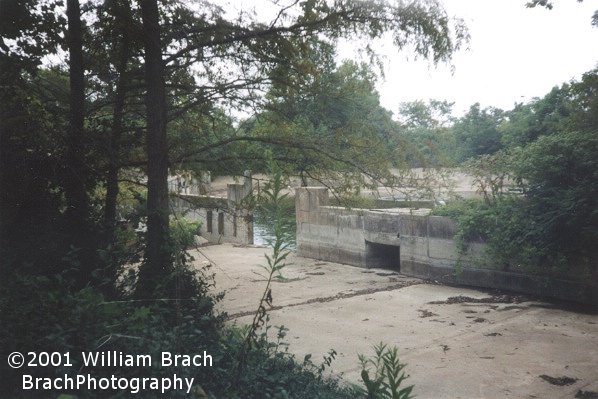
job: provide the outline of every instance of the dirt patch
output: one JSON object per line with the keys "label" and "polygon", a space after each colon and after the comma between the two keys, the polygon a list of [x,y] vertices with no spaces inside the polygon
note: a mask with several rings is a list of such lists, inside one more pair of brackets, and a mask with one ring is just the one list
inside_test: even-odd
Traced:
{"label": "dirt patch", "polygon": [[503,335],[501,333],[493,332],[495,333],[484,334],[484,336],[490,337],[501,336]]}
{"label": "dirt patch", "polygon": [[565,386],[570,385],[576,382],[578,379],[565,376],[559,377],[554,377],[546,375],[540,375],[539,377],[551,384],[554,385],[561,386]]}

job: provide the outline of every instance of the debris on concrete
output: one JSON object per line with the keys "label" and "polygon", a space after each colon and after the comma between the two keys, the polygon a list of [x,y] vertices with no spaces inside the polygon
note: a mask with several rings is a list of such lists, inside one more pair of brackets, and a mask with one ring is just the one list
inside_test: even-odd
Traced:
{"label": "debris on concrete", "polygon": [[573,378],[565,376],[559,377],[554,377],[546,375],[540,375],[539,377],[553,385],[561,386],[565,386],[573,384],[578,380],[577,378]]}
{"label": "debris on concrete", "polygon": [[426,310],[418,309],[418,312],[422,313],[420,315],[421,318],[425,318],[434,316],[438,316],[438,315],[430,311]]}
{"label": "debris on concrete", "polygon": [[480,298],[476,298],[465,296],[460,295],[458,296],[450,297],[443,301],[433,301],[427,303],[436,305],[443,304],[473,303],[519,303],[527,301],[525,297],[517,295],[495,295],[490,297]]}
{"label": "debris on concrete", "polygon": [[578,390],[578,391],[575,396],[575,398],[580,399],[598,399],[598,392],[592,391],[588,391]]}

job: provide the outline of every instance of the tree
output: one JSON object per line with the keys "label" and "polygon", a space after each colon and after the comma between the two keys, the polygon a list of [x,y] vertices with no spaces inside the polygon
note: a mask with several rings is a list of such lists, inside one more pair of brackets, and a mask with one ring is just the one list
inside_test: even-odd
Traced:
{"label": "tree", "polygon": [[[598,271],[598,254],[591,242],[595,242],[598,223],[596,210],[598,194],[596,183],[598,148],[596,117],[596,96],[597,90],[596,69],[585,74],[580,82],[573,81],[554,89],[544,97],[519,106],[509,113],[502,129],[509,134],[506,148],[491,155],[479,156],[471,161],[471,166],[485,192],[484,199],[472,207],[464,206],[465,211],[459,216],[460,230],[458,236],[465,240],[482,238],[486,241],[493,263],[507,267],[516,267],[551,276],[576,273],[590,280],[595,278]],[[517,188],[514,192],[507,188]]]}
{"label": "tree", "polygon": [[140,271],[138,286],[138,296],[152,297],[156,288],[172,270],[171,255],[168,247],[169,217],[168,187],[167,183],[168,173],[168,151],[166,135],[167,112],[161,40],[160,18],[157,0],[141,0],[142,20],[143,18],[145,75],[147,89],[146,102],[147,128],[146,138],[147,154],[147,184],[148,188],[147,205],[147,218],[146,251],[144,264]]}
{"label": "tree", "polygon": [[401,104],[399,108],[398,117],[400,124],[405,128],[428,128],[449,127],[454,121],[452,114],[453,103],[431,99],[426,102],[418,100]]}
{"label": "tree", "polygon": [[[286,77],[295,83],[292,88],[284,85],[274,86],[268,95],[267,111],[258,115],[247,135],[262,139],[261,148],[272,148],[285,166],[288,173],[300,175],[303,185],[308,185],[308,178],[326,184],[337,192],[354,191],[356,187],[369,183],[362,177],[367,176],[375,180],[389,179],[388,170],[397,157],[393,143],[392,133],[395,126],[390,113],[380,106],[378,95],[374,88],[374,77],[368,65],[359,65],[347,60],[336,68],[332,56],[314,55],[315,60],[329,59],[328,65],[313,78],[309,77],[307,82],[301,82],[305,77],[294,75]],[[323,51],[327,51],[328,46],[324,46]]]}
{"label": "tree", "polygon": [[555,87],[543,97],[535,99],[526,104],[517,104],[513,110],[506,112],[504,120],[499,128],[501,139],[505,147],[524,146],[535,141],[540,137],[554,134],[564,131],[589,131],[598,129],[598,103],[596,99],[598,88],[598,69],[584,73],[580,81],[573,81]]}
{"label": "tree", "polygon": [[570,95],[570,87],[567,83],[559,87],[555,87],[546,95],[540,99],[536,99],[526,104],[516,104],[512,111],[505,112],[505,119],[499,129],[502,142],[505,146],[512,147],[519,145],[524,145],[534,141],[540,137],[545,135],[549,135],[566,128],[569,118],[573,111]]}
{"label": "tree", "polygon": [[432,100],[426,102],[419,100],[411,102],[400,104],[398,116],[400,127],[399,136],[402,140],[409,164],[414,167],[425,167],[448,166],[455,162],[457,152],[453,130],[454,119],[451,114],[453,104],[446,101]]}
{"label": "tree", "polygon": [[[553,8],[553,2],[549,0],[532,0],[525,4],[529,8],[533,8],[537,6],[545,7],[546,8],[550,10]],[[591,21],[592,25],[598,27],[598,10],[596,10],[592,16]],[[583,0],[577,0],[579,3],[583,2]]]}
{"label": "tree", "polygon": [[125,120],[125,106],[127,91],[127,85],[132,76],[129,64],[132,58],[133,52],[131,34],[129,30],[133,22],[132,13],[129,2],[114,0],[108,10],[115,21],[117,35],[114,39],[112,46],[115,51],[117,79],[114,95],[114,101],[109,144],[108,163],[106,179],[106,195],[104,215],[104,223],[108,232],[109,239],[113,239],[117,208],[117,197],[119,192],[118,177],[121,162],[120,155]]}
{"label": "tree", "polygon": [[525,205],[528,216],[533,222],[527,237],[536,242],[536,247],[546,250],[544,261],[550,264],[549,259],[555,260],[562,256],[566,257],[566,264],[573,266],[577,260],[579,265],[586,265],[598,270],[598,253],[593,244],[598,238],[598,214],[596,210],[598,206],[598,180],[596,174],[598,163],[598,137],[595,131],[561,131],[540,138],[516,153],[515,175],[522,184],[527,201]]}
{"label": "tree", "polygon": [[[12,67],[34,73],[44,56],[55,51],[58,44],[62,43],[61,34],[66,23],[64,16],[54,11],[60,0],[18,0],[10,1],[2,0],[0,6],[0,54]],[[6,70],[7,64],[2,70]]]}
{"label": "tree", "polygon": [[62,145],[68,125],[68,77],[58,71],[39,71],[35,77],[13,68],[13,61],[0,56],[0,72],[4,83],[0,88],[0,188],[0,248],[5,263],[2,268],[3,277],[17,270],[23,272],[56,273],[61,264],[61,259],[68,250],[70,239],[66,234],[61,210],[63,206],[61,186],[61,170],[65,149]]}
{"label": "tree", "polygon": [[458,160],[461,161],[477,156],[485,154],[493,154],[502,148],[500,132],[498,128],[503,119],[504,114],[502,110],[494,108],[489,108],[481,109],[479,102],[470,107],[469,111],[461,118],[457,120],[453,128],[457,147],[458,147]]}
{"label": "tree", "polygon": [[68,213],[73,222],[75,234],[80,235],[83,230],[81,226],[88,217],[88,201],[86,187],[87,173],[84,158],[85,150],[83,144],[85,137],[84,123],[85,109],[85,84],[83,58],[83,35],[80,5],[78,0],[67,0],[67,16],[68,20],[67,39],[69,55],[69,77],[70,85],[69,128],[66,173],[65,192]]}
{"label": "tree", "polygon": [[598,67],[583,74],[582,79],[578,82],[571,82],[570,96],[572,103],[570,107],[571,111],[570,124],[573,129],[583,131],[598,131]]}

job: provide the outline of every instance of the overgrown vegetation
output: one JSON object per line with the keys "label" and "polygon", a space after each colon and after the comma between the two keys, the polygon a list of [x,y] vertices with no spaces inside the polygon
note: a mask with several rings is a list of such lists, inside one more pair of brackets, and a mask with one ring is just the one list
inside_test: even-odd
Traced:
{"label": "overgrown vegetation", "polygon": [[474,176],[482,200],[459,201],[434,210],[434,214],[455,217],[460,224],[456,239],[462,252],[467,251],[467,242],[484,240],[488,245],[488,254],[496,266],[503,269],[520,268],[537,273],[553,275],[573,270],[589,278],[598,271],[598,252],[593,244],[598,237],[598,174],[598,127],[595,116],[598,111],[596,95],[597,69],[585,74],[581,80],[552,90],[545,98],[516,108],[508,114],[510,118],[498,126],[498,130],[503,132],[504,149],[491,155],[484,155],[471,160],[465,169]]}

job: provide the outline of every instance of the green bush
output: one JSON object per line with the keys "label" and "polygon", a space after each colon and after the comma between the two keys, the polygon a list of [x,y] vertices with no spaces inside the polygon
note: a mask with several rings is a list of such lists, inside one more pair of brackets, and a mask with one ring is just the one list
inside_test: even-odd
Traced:
{"label": "green bush", "polygon": [[542,137],[514,154],[514,174],[520,180],[526,199],[526,209],[529,240],[537,247],[545,251],[547,261],[553,258],[560,253],[567,263],[584,265],[596,271],[598,270],[598,250],[595,244],[598,240],[598,132],[567,132]]}
{"label": "green bush", "polygon": [[[195,394],[203,392],[210,398],[244,399],[279,398],[329,399],[355,397],[352,388],[340,386],[337,380],[324,377],[320,369],[307,360],[298,362],[282,342],[285,329],[280,329],[276,343],[267,341],[264,333],[247,354],[245,369],[238,380],[234,378],[239,352],[244,349],[242,335],[222,326],[222,316],[217,316],[213,311],[214,298],[201,294],[187,301],[159,301],[148,303],[127,300],[119,301],[106,301],[98,291],[90,287],[74,292],[69,292],[68,281],[59,276],[51,278],[21,278],[9,286],[3,285],[2,290],[0,341],[4,360],[12,350],[70,352],[74,367],[36,369],[36,377],[57,377],[65,374],[74,375],[82,366],[78,353],[82,351],[114,351],[132,354],[150,354],[154,360],[160,358],[162,351],[187,354],[202,354],[204,350],[213,357],[213,367],[201,367],[147,368],[125,367],[117,368],[99,367],[82,369],[98,378],[116,374],[121,377],[166,377],[176,373],[180,378],[193,377],[196,383]],[[18,398],[29,397],[21,389],[21,371],[10,369],[5,361],[0,365],[2,397]],[[62,394],[69,394],[76,398],[117,398],[140,397],[128,391],[66,391],[35,392],[35,398],[55,398]],[[161,398],[165,396],[155,391],[143,391],[142,398]],[[168,398],[187,398],[185,391],[168,391]],[[206,288],[199,286],[198,292]]]}
{"label": "green bush", "polygon": [[524,200],[515,196],[501,196],[499,200],[492,202],[480,200],[466,200],[453,202],[441,207],[434,208],[432,214],[439,216],[446,216],[454,219],[459,223],[454,239],[460,254],[464,255],[468,253],[470,243],[479,242],[487,244],[487,256],[497,269],[508,270],[514,267],[526,268],[530,271],[537,262],[538,251],[534,251],[527,239],[527,227]]}
{"label": "green bush", "polygon": [[182,217],[172,217],[170,223],[170,234],[174,245],[182,249],[186,249],[192,247],[194,244],[195,236],[199,234],[200,230],[201,224],[200,222],[192,222],[187,220]]}
{"label": "green bush", "polygon": [[[482,241],[488,244],[488,255],[497,266],[504,269],[515,267],[542,274],[556,275],[573,269],[577,272],[590,274],[598,272],[598,251],[595,244],[598,240],[598,134],[587,132],[562,132],[548,136],[543,136],[526,146],[514,149],[510,152],[480,158],[471,165],[482,188],[483,200],[458,201],[443,207],[435,208],[432,214],[450,216],[458,221],[458,230],[455,239],[461,253],[466,253],[468,241]],[[511,187],[507,187],[506,181],[510,181]]]}
{"label": "green bush", "polygon": [[[56,275],[51,277],[15,276],[9,284],[2,284],[0,294],[3,299],[0,305],[0,314],[3,321],[0,327],[1,356],[6,359],[7,354],[15,350],[23,352],[70,352],[73,367],[39,368],[30,371],[37,377],[57,377],[66,374],[72,375],[82,370],[99,378],[116,374],[122,377],[160,377],[164,375],[194,376],[199,383],[216,379],[218,368],[204,368],[182,367],[174,369],[123,367],[96,367],[81,369],[80,352],[99,351],[114,351],[132,354],[147,354],[158,360],[162,351],[178,352],[187,354],[202,353],[204,349],[213,355],[216,364],[223,351],[220,341],[221,317],[214,314],[213,305],[217,299],[207,295],[207,285],[193,273],[177,271],[182,290],[192,291],[196,294],[184,301],[165,300],[151,301],[137,301],[126,298],[116,301],[107,301],[97,289],[90,287],[72,291],[72,284],[65,275]],[[29,397],[28,392],[20,390],[22,370],[9,369],[5,361],[0,366],[2,397]],[[135,396],[128,392],[89,391],[83,390],[78,392],[67,392],[79,398],[119,398]],[[35,398],[56,398],[61,392],[47,392],[35,391]],[[143,398],[162,397],[154,391],[143,392]],[[173,391],[171,397],[187,397],[181,392]]]}

